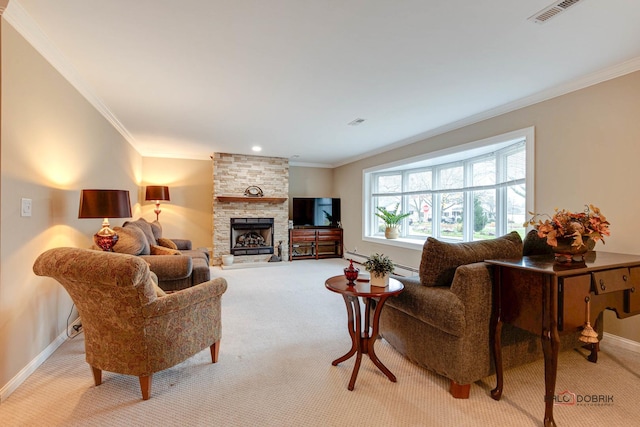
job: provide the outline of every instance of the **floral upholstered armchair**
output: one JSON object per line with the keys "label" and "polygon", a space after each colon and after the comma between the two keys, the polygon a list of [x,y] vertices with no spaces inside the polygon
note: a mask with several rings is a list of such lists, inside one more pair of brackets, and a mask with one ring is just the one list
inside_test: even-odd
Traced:
{"label": "floral upholstered armchair", "polygon": [[123,374],[138,376],[144,401],[150,397],[152,374],[180,363],[206,348],[210,348],[213,363],[217,362],[221,335],[221,297],[228,286],[224,278],[217,278],[177,292],[166,294],[155,285],[147,263],[139,257],[130,255],[75,248],[55,248],[45,252],[38,257],[33,266],[35,274],[54,278],[65,287],[77,307],[85,334],[86,360],[92,369],[96,386],[102,384],[102,370]]}

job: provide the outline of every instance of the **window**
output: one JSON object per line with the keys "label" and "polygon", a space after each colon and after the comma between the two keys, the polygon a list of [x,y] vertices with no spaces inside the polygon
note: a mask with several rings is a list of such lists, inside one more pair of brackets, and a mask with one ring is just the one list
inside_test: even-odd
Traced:
{"label": "window", "polygon": [[[392,164],[370,169],[364,171],[365,206],[364,239],[401,246],[422,245],[428,235],[450,241],[470,241],[488,239],[514,231],[519,232],[524,238],[526,213],[533,210],[533,127],[492,138]],[[400,239],[384,240],[385,223],[375,215],[377,207],[384,207],[391,211],[410,212],[410,216],[402,220]]]}

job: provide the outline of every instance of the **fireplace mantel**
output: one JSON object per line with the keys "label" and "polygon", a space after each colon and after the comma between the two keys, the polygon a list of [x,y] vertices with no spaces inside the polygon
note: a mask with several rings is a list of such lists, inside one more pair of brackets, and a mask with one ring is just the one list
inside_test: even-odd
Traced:
{"label": "fireplace mantel", "polygon": [[258,197],[236,196],[217,196],[217,200],[221,202],[235,202],[272,203],[283,203],[289,199],[286,197]]}

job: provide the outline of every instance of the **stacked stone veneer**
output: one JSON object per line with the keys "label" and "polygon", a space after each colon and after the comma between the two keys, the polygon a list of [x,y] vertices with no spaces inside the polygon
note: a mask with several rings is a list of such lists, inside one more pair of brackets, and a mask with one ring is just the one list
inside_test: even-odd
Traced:
{"label": "stacked stone veneer", "polygon": [[[274,218],[274,254],[277,254],[278,241],[282,241],[282,252],[283,260],[288,260],[288,229],[289,211],[288,204],[289,182],[289,168],[288,159],[220,153],[216,153],[212,156],[213,165],[213,265],[221,265],[221,256],[230,253],[230,218]],[[218,196],[243,196],[248,186],[257,186],[262,189],[265,197],[278,197],[287,199],[284,203],[250,202],[222,202],[217,199]],[[255,262],[268,260],[272,255],[256,255],[236,256],[234,262]]]}

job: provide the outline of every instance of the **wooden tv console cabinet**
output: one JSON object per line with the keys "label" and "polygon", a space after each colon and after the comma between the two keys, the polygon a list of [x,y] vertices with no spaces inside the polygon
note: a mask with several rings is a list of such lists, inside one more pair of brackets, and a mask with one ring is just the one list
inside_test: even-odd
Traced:
{"label": "wooden tv console cabinet", "polygon": [[294,228],[289,230],[289,261],[300,259],[342,258],[343,238],[343,230],[340,228],[318,227],[308,227],[306,228]]}

